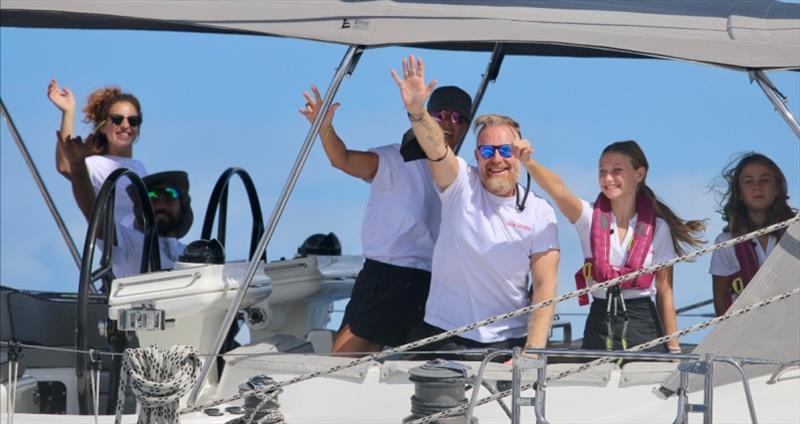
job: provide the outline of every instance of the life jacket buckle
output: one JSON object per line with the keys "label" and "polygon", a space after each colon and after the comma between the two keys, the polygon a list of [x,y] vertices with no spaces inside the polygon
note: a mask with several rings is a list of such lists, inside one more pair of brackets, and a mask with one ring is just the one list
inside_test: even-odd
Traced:
{"label": "life jacket buckle", "polygon": [[741,277],[736,277],[731,283],[731,288],[733,293],[738,295],[740,293],[744,290],[744,283]]}
{"label": "life jacket buckle", "polygon": [[588,280],[592,279],[592,262],[585,262],[583,266],[583,274],[584,278],[588,281]]}

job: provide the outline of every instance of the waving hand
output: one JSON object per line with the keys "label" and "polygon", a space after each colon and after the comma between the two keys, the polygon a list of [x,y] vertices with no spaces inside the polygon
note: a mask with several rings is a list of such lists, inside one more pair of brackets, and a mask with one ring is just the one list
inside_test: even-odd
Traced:
{"label": "waving hand", "polygon": [[394,69],[390,72],[393,78],[399,87],[402,100],[408,112],[417,115],[422,113],[425,108],[425,102],[436,86],[435,79],[426,85],[424,75],[424,63],[422,59],[410,55],[402,60],[403,74],[402,80]]}

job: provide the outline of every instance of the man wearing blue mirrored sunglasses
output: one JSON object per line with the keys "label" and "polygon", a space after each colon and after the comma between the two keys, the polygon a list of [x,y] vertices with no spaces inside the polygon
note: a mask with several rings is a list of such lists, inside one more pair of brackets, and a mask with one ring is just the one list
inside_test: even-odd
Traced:
{"label": "man wearing blue mirrored sunglasses", "polygon": [[[530,144],[520,137],[519,125],[510,118],[498,115],[485,115],[476,119],[477,147],[474,152],[478,166],[470,166],[461,158],[457,157],[445,142],[435,118],[422,106],[436,83],[425,84],[423,60],[411,56],[403,60],[403,76],[392,70],[415,134],[429,160],[428,164],[442,204],[442,216],[438,239],[434,251],[431,285],[423,325],[416,335],[420,339],[518,309],[554,297],[556,293],[559,248],[554,210],[548,203],[517,184],[521,160],[527,160],[532,150]],[[517,346],[545,348],[553,315],[553,307],[533,311],[530,317],[521,316],[496,322],[426,346],[424,350],[457,350],[483,348],[506,349]],[[528,294],[528,273],[532,276],[532,297]]]}

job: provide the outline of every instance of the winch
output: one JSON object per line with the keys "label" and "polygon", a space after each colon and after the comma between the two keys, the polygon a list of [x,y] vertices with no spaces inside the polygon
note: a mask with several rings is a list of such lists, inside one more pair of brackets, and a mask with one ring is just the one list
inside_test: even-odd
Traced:
{"label": "winch", "polygon": [[[465,394],[468,375],[470,367],[456,362],[440,359],[436,359],[409,370],[410,379],[415,385],[415,393],[411,398],[411,415],[403,419],[404,423],[419,419],[452,408],[465,405],[467,401]],[[465,414],[460,414],[436,420],[440,424],[461,424],[465,422]],[[473,417],[469,424],[478,424],[478,419]]]}

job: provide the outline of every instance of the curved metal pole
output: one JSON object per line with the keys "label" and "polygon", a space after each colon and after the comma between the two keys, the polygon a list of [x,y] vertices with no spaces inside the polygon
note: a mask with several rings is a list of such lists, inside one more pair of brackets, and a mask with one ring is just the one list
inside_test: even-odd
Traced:
{"label": "curved metal pole", "polygon": [[[112,242],[115,227],[113,214],[117,183],[120,178],[127,177],[136,188],[135,192],[143,213],[143,247],[140,265],[140,273],[160,270],[160,256],[156,230],[156,225],[151,203],[147,197],[147,190],[143,182],[134,172],[124,168],[118,168],[109,175],[101,187],[94,202],[88,224],[79,279],[78,295],[76,303],[76,317],[75,348],[77,352],[76,361],[76,388],[80,415],[90,414],[91,407],[85,372],[88,366],[88,358],[81,353],[88,348],[88,288],[93,287],[92,283],[101,278],[108,281],[108,288],[110,293],[111,258]],[[102,258],[97,271],[92,271],[96,241],[102,224],[104,238]],[[110,401],[115,399],[114,390],[112,385]]]}
{"label": "curved metal pole", "polygon": [[[467,122],[471,124],[474,119],[483,97],[489,82],[495,82],[496,79],[505,54],[503,52],[503,43],[496,43],[491,56],[490,61],[482,78],[481,82],[475,94],[473,101],[471,110]],[[454,153],[458,155],[464,139],[467,133],[466,131],[457,145]]]}
{"label": "curved metal pole", "polygon": [[751,392],[749,382],[746,371],[745,371],[740,362],[730,358],[720,358],[719,361],[727,363],[734,367],[740,374],[745,395],[751,419],[751,424],[757,424],[758,422],[756,415],[754,403]]}
{"label": "curved metal pole", "polygon": [[[17,146],[33,177],[34,181],[39,189],[53,217],[77,267],[80,268],[81,264],[81,258],[75,244],[42,179],[35,164],[34,163],[20,135],[1,98],[0,99],[0,112],[8,127]],[[92,293],[97,292],[93,286],[91,289]]]}
{"label": "curved metal pole", "polygon": [[224,247],[226,231],[228,190],[230,180],[234,174],[239,176],[247,194],[250,206],[252,219],[251,240],[248,254],[252,256],[264,231],[263,216],[254,183],[249,175],[244,169],[237,167],[232,167],[224,171],[217,181],[211,194],[207,208],[201,233],[201,239],[210,240],[214,222],[214,216],[219,207],[217,239]]}
{"label": "curved metal pole", "polygon": [[[228,331],[244,299],[245,293],[251,284],[261,258],[276,228],[278,222],[283,212],[319,131],[322,121],[330,106],[342,80],[346,75],[351,73],[357,61],[364,49],[360,46],[350,46],[344,56],[335,74],[325,95],[322,106],[307,135],[276,205],[272,213],[256,250],[251,256],[247,271],[234,300],[229,307],[209,353],[218,354]],[[203,367],[195,382],[188,399],[188,405],[193,405],[196,401],[203,384],[215,360],[209,359],[204,362]]]}
{"label": "curved metal pole", "polygon": [[779,113],[800,140],[800,126],[785,104],[787,97],[780,93],[765,73],[761,70],[748,71],[751,80],[755,80]]}

